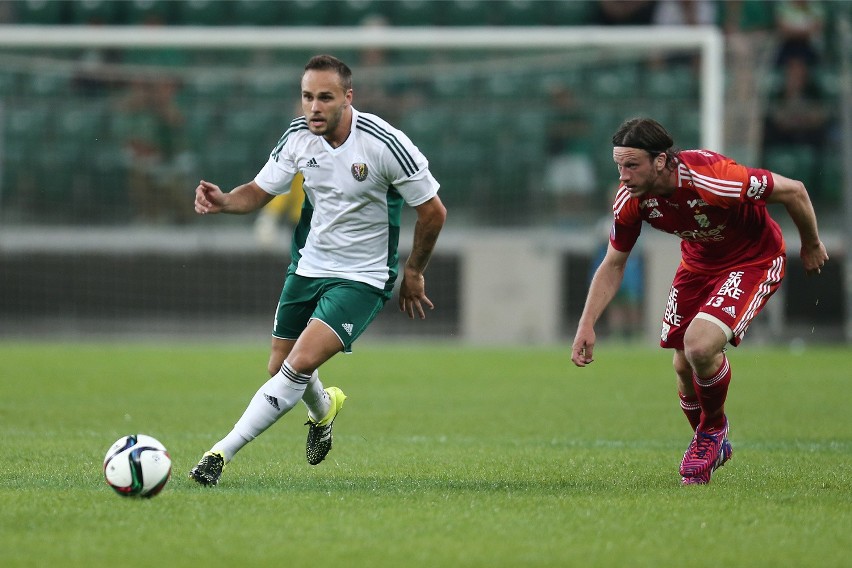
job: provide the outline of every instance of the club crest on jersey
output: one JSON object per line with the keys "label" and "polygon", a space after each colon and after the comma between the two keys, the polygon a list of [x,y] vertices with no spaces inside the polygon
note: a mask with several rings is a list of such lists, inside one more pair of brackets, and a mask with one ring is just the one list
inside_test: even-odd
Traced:
{"label": "club crest on jersey", "polygon": [[364,163],[354,163],[351,167],[351,172],[354,178],[359,182],[363,181],[367,178],[368,172],[367,165]]}
{"label": "club crest on jersey", "polygon": [[710,222],[706,214],[698,214],[694,216],[700,227],[705,228],[706,228],[710,226]]}

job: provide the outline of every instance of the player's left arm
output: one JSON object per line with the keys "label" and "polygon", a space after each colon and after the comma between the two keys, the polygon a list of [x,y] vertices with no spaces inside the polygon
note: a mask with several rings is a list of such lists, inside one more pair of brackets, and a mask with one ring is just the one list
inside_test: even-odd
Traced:
{"label": "player's left arm", "polygon": [[438,196],[435,195],[427,201],[415,207],[417,215],[414,231],[412,250],[404,266],[403,277],[400,288],[399,299],[400,310],[408,313],[409,317],[413,320],[416,311],[420,319],[425,319],[424,305],[431,309],[435,308],[425,293],[425,284],[424,273],[441,230],[446,220],[446,209]]}
{"label": "player's left arm", "polygon": [[767,203],[779,203],[783,205],[799,232],[801,243],[800,256],[807,274],[819,274],[828,257],[825,247],[819,236],[816,215],[806,188],[802,182],[772,172],[774,188],[767,198]]}

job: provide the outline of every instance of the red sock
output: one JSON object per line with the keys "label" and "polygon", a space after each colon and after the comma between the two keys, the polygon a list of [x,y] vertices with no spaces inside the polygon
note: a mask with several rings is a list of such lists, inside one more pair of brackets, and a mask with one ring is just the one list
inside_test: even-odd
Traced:
{"label": "red sock", "polygon": [[693,433],[697,428],[700,422],[701,416],[701,408],[698,397],[695,395],[685,395],[679,391],[680,405],[683,412],[690,424]]}
{"label": "red sock", "polygon": [[724,428],[725,424],[724,404],[726,399],[731,376],[731,372],[728,360],[723,353],[723,361],[721,366],[713,376],[708,378],[700,378],[693,374],[693,383],[702,413],[698,429],[705,432]]}

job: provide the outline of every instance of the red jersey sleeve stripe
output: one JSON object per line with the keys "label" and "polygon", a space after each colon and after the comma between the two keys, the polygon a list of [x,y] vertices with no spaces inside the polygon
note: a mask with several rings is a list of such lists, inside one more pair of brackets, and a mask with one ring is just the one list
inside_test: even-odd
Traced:
{"label": "red jersey sleeve stripe", "polygon": [[617,216],[621,210],[631,197],[630,193],[622,185],[619,189],[614,202],[613,209],[614,212]]}
{"label": "red jersey sleeve stripe", "polygon": [[690,169],[689,173],[696,187],[723,197],[731,197],[735,198],[740,196],[743,185],[741,181],[723,180],[718,178],[714,178],[700,174]]}

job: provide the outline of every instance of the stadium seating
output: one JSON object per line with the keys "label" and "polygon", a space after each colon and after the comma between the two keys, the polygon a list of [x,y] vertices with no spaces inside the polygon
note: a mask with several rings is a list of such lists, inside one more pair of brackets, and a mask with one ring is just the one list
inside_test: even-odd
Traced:
{"label": "stadium seating", "polygon": [[812,146],[795,144],[776,145],[766,148],[763,161],[766,168],[772,171],[798,179],[804,183],[810,190],[816,192],[816,175],[821,165],[816,151]]}
{"label": "stadium seating", "polygon": [[556,26],[565,26],[586,25],[592,23],[592,19],[593,9],[596,2],[593,0],[578,0],[574,1],[567,1],[547,2],[548,9],[547,19],[545,23]]}
{"label": "stadium seating", "polygon": [[549,23],[549,3],[536,0],[508,0],[504,2],[494,3],[495,17],[494,22],[500,25],[513,26],[527,26],[544,25]]}
{"label": "stadium seating", "polygon": [[26,24],[123,25],[187,25],[200,26],[248,25],[265,26],[275,25],[360,26],[370,17],[381,17],[391,25],[408,26],[473,26],[494,25],[523,26],[546,25],[583,25],[589,23],[594,0],[291,0],[11,0],[14,22]]}
{"label": "stadium seating", "polygon": [[401,26],[423,26],[438,25],[440,21],[439,16],[439,11],[430,0],[397,0],[389,10],[392,25]]}
{"label": "stadium seating", "polygon": [[695,69],[687,64],[663,64],[643,74],[645,95],[654,98],[690,98],[695,96],[697,92],[698,82]]}
{"label": "stadium seating", "polygon": [[383,0],[340,0],[336,9],[333,10],[330,16],[330,23],[343,26],[355,26],[364,25],[371,18],[377,18],[389,23],[390,19],[388,12],[392,4]]}
{"label": "stadium seating", "polygon": [[126,1],[118,3],[123,5],[124,11],[124,18],[127,24],[134,25],[170,25],[178,23],[177,16],[180,2],[175,2],[171,0],[124,0]]}
{"label": "stadium seating", "polygon": [[16,73],[0,71],[0,97],[8,97],[12,96],[16,93],[18,86],[18,76]]}
{"label": "stadium seating", "polygon": [[484,0],[448,0],[440,11],[443,25],[452,26],[480,26],[492,24],[495,22],[494,16],[495,12],[494,7],[498,4]]}
{"label": "stadium seating", "polygon": [[231,11],[232,2],[225,0],[186,0],[179,2],[176,8],[177,18],[181,24],[192,26],[209,26],[224,25],[229,22],[233,22]]}
{"label": "stadium seating", "polygon": [[14,15],[15,20],[19,23],[26,24],[31,24],[54,25],[66,23],[66,10],[70,5],[63,2],[42,0],[19,0],[13,3]]}
{"label": "stadium seating", "polygon": [[69,2],[69,22],[73,24],[84,25],[105,25],[114,24],[121,21],[123,7],[122,3],[109,0],[90,0],[86,1],[81,1]]}

